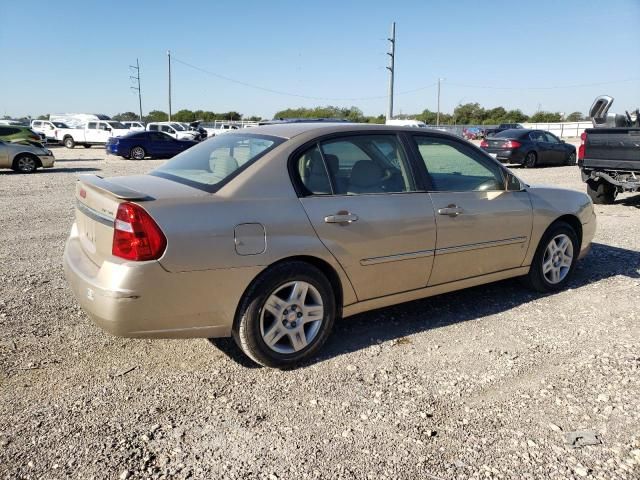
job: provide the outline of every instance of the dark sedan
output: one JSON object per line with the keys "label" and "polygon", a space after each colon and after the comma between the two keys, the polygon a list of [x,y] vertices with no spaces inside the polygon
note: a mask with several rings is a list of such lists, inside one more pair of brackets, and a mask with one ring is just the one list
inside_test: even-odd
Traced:
{"label": "dark sedan", "polygon": [[573,165],[576,161],[576,148],[572,145],[566,143],[547,131],[524,129],[511,129],[500,132],[492,137],[486,139],[481,142],[480,147],[492,156],[502,163],[520,164],[528,168],[532,168],[541,165]]}
{"label": "dark sedan", "polygon": [[129,159],[141,160],[146,157],[155,158],[170,158],[197,144],[198,142],[187,140],[178,140],[162,132],[150,131],[141,131],[137,132],[133,132],[124,136],[109,138],[106,147],[107,153],[120,156]]}

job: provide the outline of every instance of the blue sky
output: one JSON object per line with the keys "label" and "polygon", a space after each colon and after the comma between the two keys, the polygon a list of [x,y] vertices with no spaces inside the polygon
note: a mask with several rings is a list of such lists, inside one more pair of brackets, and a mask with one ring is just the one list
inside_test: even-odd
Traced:
{"label": "blue sky", "polygon": [[[173,111],[183,108],[219,111],[236,110],[248,116],[254,114],[270,118],[279,108],[322,105],[359,106],[367,115],[386,112],[387,72],[387,38],[391,21],[397,22],[396,94],[395,113],[413,113],[436,108],[436,87],[401,93],[433,84],[442,77],[441,110],[450,112],[456,104],[476,101],[487,107],[501,105],[531,113],[539,109],[566,112],[587,110],[596,95],[606,93],[615,97],[614,111],[640,106],[640,60],[637,49],[640,44],[640,0],[438,1],[252,1],[231,2],[125,1],[40,1],[20,2],[0,0],[0,44],[3,53],[0,81],[0,115],[36,115],[45,113],[137,111],[137,96],[131,91],[128,66],[140,58],[144,112],[155,109],[167,110],[166,50],[171,49],[173,57]],[[308,97],[332,98],[323,100],[276,94],[227,81],[187,66],[179,61],[260,87]]]}

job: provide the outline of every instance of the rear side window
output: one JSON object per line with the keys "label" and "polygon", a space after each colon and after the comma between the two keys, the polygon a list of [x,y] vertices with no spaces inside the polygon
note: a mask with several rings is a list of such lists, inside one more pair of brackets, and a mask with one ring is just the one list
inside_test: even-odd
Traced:
{"label": "rear side window", "polygon": [[414,183],[403,149],[395,135],[360,135],[324,141],[306,151],[296,159],[296,171],[308,194],[319,195],[327,194],[344,195],[395,193],[414,191]]}
{"label": "rear side window", "polygon": [[149,128],[150,131],[158,131],[158,125],[150,125]]}
{"label": "rear side window", "polygon": [[443,138],[429,137],[415,137],[416,144],[426,167],[430,181],[432,191],[453,191],[457,192],[472,191],[487,191],[504,190],[504,182],[501,169],[489,160],[466,145]]}
{"label": "rear side window", "polygon": [[189,149],[175,157],[158,169],[154,170],[151,174],[183,183],[211,192],[216,191],[247,166],[284,141],[280,138],[261,135],[225,134],[201,143]]}
{"label": "rear side window", "polygon": [[88,129],[96,129],[97,127],[97,123],[95,122],[89,122],[87,126]]}

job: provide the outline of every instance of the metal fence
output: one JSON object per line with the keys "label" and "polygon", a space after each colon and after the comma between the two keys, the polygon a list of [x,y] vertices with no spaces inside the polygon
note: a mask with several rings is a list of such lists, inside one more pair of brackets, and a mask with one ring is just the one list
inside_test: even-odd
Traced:
{"label": "metal fence", "polygon": [[[594,127],[590,121],[584,121],[580,122],[559,122],[537,123],[522,123],[523,128],[549,131],[560,138],[574,138],[579,137],[585,129]],[[434,128],[454,134],[462,137],[465,129],[475,127],[483,130],[488,129],[497,128],[499,125],[442,125],[438,126],[430,126],[430,128]]]}

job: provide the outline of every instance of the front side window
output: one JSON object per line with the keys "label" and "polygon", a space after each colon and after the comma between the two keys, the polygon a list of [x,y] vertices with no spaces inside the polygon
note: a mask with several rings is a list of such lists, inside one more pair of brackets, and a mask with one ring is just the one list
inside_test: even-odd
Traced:
{"label": "front side window", "polygon": [[431,191],[452,191],[456,192],[475,191],[504,190],[504,182],[501,168],[466,145],[445,138],[427,137],[416,136],[415,139],[419,152],[426,167],[431,185]]}
{"label": "front side window", "polygon": [[334,194],[339,195],[370,194],[375,193],[397,193],[415,190],[405,154],[396,136],[392,135],[359,135],[351,137],[343,137],[326,141],[319,143],[323,159],[332,184]]}
{"label": "front side window", "polygon": [[175,157],[159,168],[151,172],[151,174],[190,185],[204,190],[213,192],[244,168],[284,141],[280,138],[261,135],[240,135],[230,134],[216,137],[193,147]]}

